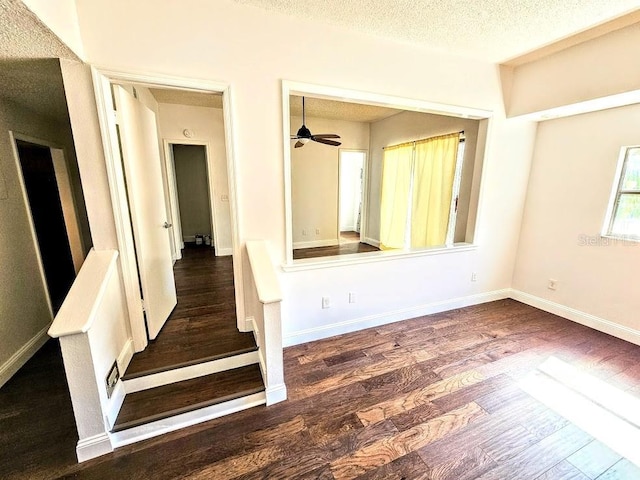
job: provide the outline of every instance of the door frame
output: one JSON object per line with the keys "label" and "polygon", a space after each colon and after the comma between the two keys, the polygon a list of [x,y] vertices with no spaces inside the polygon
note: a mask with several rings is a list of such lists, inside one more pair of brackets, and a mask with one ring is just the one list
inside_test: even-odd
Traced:
{"label": "door frame", "polygon": [[[18,179],[27,213],[29,227],[43,285],[52,321],[54,317],[52,303],[43,263],[42,256],[31,209],[31,205],[25,183],[17,141],[25,142],[49,149],[56,179],[56,183],[63,212],[63,219],[76,276],[84,260],[83,245],[77,214],[77,210],[66,161],[65,149],[61,146],[52,142],[9,130],[10,139],[17,171]],[[63,195],[67,200],[63,199]]]}
{"label": "door frame", "polygon": [[233,253],[234,282],[236,303],[237,325],[240,331],[247,331],[244,315],[244,293],[238,224],[237,185],[236,174],[237,168],[234,130],[232,121],[233,115],[232,91],[229,84],[206,80],[163,75],[152,73],[139,73],[106,69],[93,66],[91,68],[108,179],[115,222],[117,239],[133,344],[136,352],[144,350],[148,343],[143,312],[142,298],[139,286],[138,271],[124,176],[119,150],[117,132],[111,92],[111,83],[120,82],[134,83],[150,87],[165,87],[209,93],[221,93],[223,98],[223,112],[226,148],[227,176],[229,187],[229,199]]}
{"label": "door frame", "polygon": [[365,232],[367,225],[368,204],[367,200],[369,195],[368,164],[369,151],[365,149],[339,148],[338,153],[338,211],[337,216],[338,220],[337,231],[338,244],[340,244],[340,222],[341,200],[340,190],[341,182],[341,154],[344,152],[349,152],[362,153],[364,156],[363,160],[361,186],[361,196],[360,229],[360,242],[365,243],[366,236]]}
{"label": "door frame", "polygon": [[[168,187],[168,198],[173,226],[174,244],[184,247],[182,235],[182,231],[175,170],[175,160],[172,147],[174,145],[188,145],[203,146],[205,149],[208,189],[210,213],[210,218],[212,233],[211,241],[215,248],[216,256],[220,255],[217,236],[218,228],[216,213],[217,196],[216,196],[210,154],[210,142],[202,140],[180,139],[163,139],[164,155],[166,172]],[[175,253],[174,260],[182,258],[180,249]]]}

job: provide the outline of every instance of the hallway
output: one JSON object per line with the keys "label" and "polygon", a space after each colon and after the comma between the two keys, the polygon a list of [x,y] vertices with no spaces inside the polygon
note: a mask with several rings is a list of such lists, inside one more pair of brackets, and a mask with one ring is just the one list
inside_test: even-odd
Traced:
{"label": "hallway", "polygon": [[186,246],[183,252],[183,258],[175,263],[174,268],[178,303],[156,340],[150,342],[147,348],[142,352],[135,354],[123,378],[128,379],[256,350],[256,346],[252,332],[238,332],[236,324],[236,318],[233,273],[233,261],[231,256],[216,257],[214,249],[207,247]]}

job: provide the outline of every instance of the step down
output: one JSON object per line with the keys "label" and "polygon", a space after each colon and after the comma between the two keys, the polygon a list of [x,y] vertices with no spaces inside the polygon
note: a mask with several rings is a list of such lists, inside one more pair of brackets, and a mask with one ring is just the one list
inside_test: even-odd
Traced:
{"label": "step down", "polygon": [[[124,402],[111,432],[116,433],[180,415],[245,397],[250,398],[251,406],[261,403],[259,398],[264,398],[264,385],[258,365],[254,364],[246,366],[141,391],[126,395]],[[171,431],[170,424],[170,420],[162,423],[166,431]],[[242,402],[229,406],[236,411],[243,409],[235,407],[242,406]]]}
{"label": "step down", "polygon": [[252,349],[247,352],[216,358],[198,363],[185,366],[173,366],[165,368],[160,371],[142,376],[134,375],[125,375],[123,381],[125,392],[129,394],[145,390],[200,377],[259,363],[259,355],[257,349]]}
{"label": "step down", "polygon": [[242,348],[238,348],[214,354],[206,355],[203,354],[191,356],[188,360],[170,362],[166,363],[166,357],[164,364],[153,366],[147,365],[145,361],[138,365],[135,363],[136,358],[135,356],[122,379],[126,382],[128,380],[161,373],[177,369],[188,367],[199,364],[223,359],[252,352],[256,352],[259,349],[253,340],[252,344]]}

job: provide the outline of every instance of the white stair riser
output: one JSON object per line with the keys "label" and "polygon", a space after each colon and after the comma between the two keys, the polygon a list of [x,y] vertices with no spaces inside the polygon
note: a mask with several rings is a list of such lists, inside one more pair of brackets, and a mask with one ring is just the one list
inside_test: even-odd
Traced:
{"label": "white stair riser", "polygon": [[260,392],[254,394],[173,416],[121,431],[108,433],[113,449],[141,441],[207,421],[266,403],[266,396],[264,392]]}
{"label": "white stair riser", "polygon": [[192,365],[130,379],[124,380],[125,391],[127,394],[174,383],[224,371],[233,369],[258,363],[259,359],[258,350],[207,362]]}

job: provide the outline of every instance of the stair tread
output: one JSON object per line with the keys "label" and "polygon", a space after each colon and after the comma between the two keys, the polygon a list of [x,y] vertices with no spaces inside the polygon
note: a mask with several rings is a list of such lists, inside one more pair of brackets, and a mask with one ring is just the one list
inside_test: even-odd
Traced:
{"label": "stair tread", "polygon": [[264,391],[264,385],[258,365],[254,364],[238,368],[137,392],[126,395],[123,405],[116,420],[113,431],[119,431],[179,414]]}
{"label": "stair tread", "polygon": [[222,358],[236,354],[257,349],[253,334],[249,332],[239,332],[234,325],[225,325],[218,319],[206,315],[196,318],[171,318],[166,324],[157,340],[150,342],[147,348],[143,351],[135,354],[127,369],[126,375],[132,378],[142,375],[171,369],[217,358]]}
{"label": "stair tread", "polygon": [[158,365],[140,365],[132,369],[130,364],[122,378],[125,381],[146,376],[199,364],[231,357],[259,350],[254,341],[253,345],[228,351],[220,352],[211,352],[207,356],[207,352],[193,352],[193,355],[174,358],[168,358],[165,363]]}

